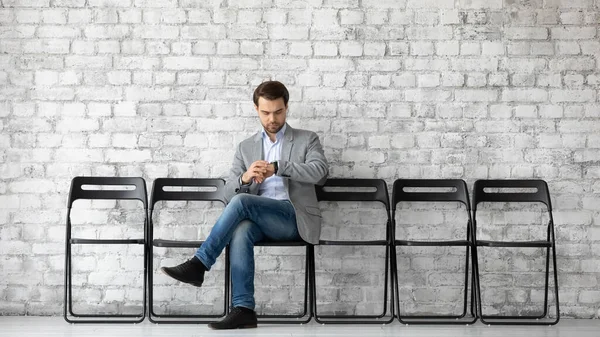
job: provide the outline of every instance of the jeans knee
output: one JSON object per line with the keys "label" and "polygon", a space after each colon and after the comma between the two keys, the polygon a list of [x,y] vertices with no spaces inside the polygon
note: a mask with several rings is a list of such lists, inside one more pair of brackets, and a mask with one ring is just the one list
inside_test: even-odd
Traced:
{"label": "jeans knee", "polygon": [[232,245],[236,246],[252,240],[251,228],[253,225],[252,221],[248,220],[244,220],[239,223],[237,227],[234,231],[232,236],[231,243]]}
{"label": "jeans knee", "polygon": [[239,193],[232,197],[229,203],[229,205],[234,205],[242,208],[247,204],[248,200],[255,196],[250,194],[244,193]]}

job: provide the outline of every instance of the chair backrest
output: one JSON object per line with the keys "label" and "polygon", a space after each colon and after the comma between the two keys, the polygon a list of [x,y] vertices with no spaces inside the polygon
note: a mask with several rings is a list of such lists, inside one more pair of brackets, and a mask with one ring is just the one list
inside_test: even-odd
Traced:
{"label": "chair backrest", "polygon": [[[73,202],[79,199],[98,199],[121,200],[139,200],[144,204],[144,209],[148,209],[148,201],[145,180],[140,177],[87,177],[79,176],[72,179],[68,202],[68,209],[72,207]],[[122,186],[135,187],[132,189],[102,189],[92,188],[94,187],[107,186]],[[93,187],[90,189],[84,187]]]}
{"label": "chair backrest", "polygon": [[[550,199],[549,190],[547,184],[544,180],[477,180],[474,185],[473,192],[473,210],[476,211],[478,203],[487,202],[540,202],[546,205],[549,212],[552,209]],[[525,189],[534,189],[534,191],[526,192],[506,191],[506,189],[516,190]],[[491,191],[487,189],[501,189],[498,191]]]}
{"label": "chair backrest", "polygon": [[[385,181],[381,179],[354,179],[332,178],[327,180],[323,186],[315,185],[317,199],[320,201],[371,201],[383,203],[387,211],[389,209],[389,198]],[[337,187],[344,190],[333,191],[330,189],[337,189]],[[364,191],[364,189],[368,189],[372,191]],[[353,188],[358,189],[353,191]]]}
{"label": "chair backrest", "polygon": [[[219,201],[226,204],[224,193],[225,180],[217,178],[157,178],[154,182],[151,196],[150,209],[152,210],[156,202],[161,201]],[[211,190],[191,190],[191,188],[206,189]]]}
{"label": "chair backrest", "polygon": [[[395,210],[397,203],[404,201],[409,202],[459,202],[464,204],[470,213],[470,205],[467,186],[464,180],[460,179],[398,179],[394,182],[392,196],[392,209]],[[429,191],[420,191],[418,190],[410,191],[407,189],[424,189]],[[436,191],[431,189],[439,189]]]}

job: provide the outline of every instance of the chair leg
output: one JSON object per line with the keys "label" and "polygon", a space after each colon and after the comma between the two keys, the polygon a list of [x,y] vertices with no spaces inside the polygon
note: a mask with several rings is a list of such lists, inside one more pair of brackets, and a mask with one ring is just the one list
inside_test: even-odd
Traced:
{"label": "chair leg", "polygon": [[[464,318],[466,317],[468,305],[469,273],[469,252],[470,246],[465,246],[465,271],[464,284],[463,305],[463,309],[462,313],[455,315],[450,314],[448,315],[401,315],[400,304],[398,301],[398,314],[397,316],[399,321],[404,324],[434,324],[469,325],[475,323],[478,318],[473,312],[473,286],[474,282],[472,279],[471,302],[471,316],[468,320]],[[472,275],[475,272],[473,267]]]}
{"label": "chair leg", "polygon": [[305,276],[304,295],[303,312],[295,315],[257,315],[259,323],[274,324],[307,324],[312,318],[312,311],[309,302],[311,298],[310,274],[312,257],[310,245],[306,245],[305,262]]}
{"label": "chair leg", "polygon": [[229,248],[227,245],[225,254],[226,258],[225,259],[224,284],[223,311],[218,314],[201,315],[197,314],[158,314],[154,312],[153,299],[153,276],[154,272],[153,267],[153,249],[150,250],[149,259],[149,274],[148,278],[149,300],[149,319],[152,323],[159,324],[204,324],[212,322],[223,317],[228,313],[229,287],[229,258],[228,260],[229,252]]}
{"label": "chair leg", "polygon": [[549,286],[548,282],[549,274],[549,266],[550,246],[546,250],[546,267],[545,274],[546,280],[545,287],[543,316],[533,315],[518,316],[516,315],[505,316],[493,315],[483,315],[483,313],[480,287],[478,285],[478,291],[479,315],[482,323],[489,325],[554,325],[558,323],[560,317],[558,295],[558,279],[556,265],[556,259],[554,242],[552,240],[552,245],[554,282],[556,311],[556,318],[551,321],[540,321],[541,319],[548,318],[548,304]]}
{"label": "chair leg", "polygon": [[[381,314],[367,315],[319,315],[317,308],[317,290],[315,270],[313,270],[313,290],[314,298],[313,315],[316,322],[322,324],[388,324],[393,322],[395,316],[392,307],[394,302],[393,300],[393,291],[390,292],[392,296],[390,299],[390,307],[388,311],[388,285],[393,288],[393,275],[390,270],[392,265],[390,256],[391,250],[388,244],[385,246],[384,283],[384,289],[383,308]],[[387,316],[388,320],[381,320]]]}

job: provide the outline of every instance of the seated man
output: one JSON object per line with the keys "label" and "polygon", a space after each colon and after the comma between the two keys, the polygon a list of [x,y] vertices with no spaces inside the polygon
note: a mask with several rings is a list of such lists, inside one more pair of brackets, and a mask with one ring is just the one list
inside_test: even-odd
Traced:
{"label": "seated man", "polygon": [[205,272],[209,270],[228,243],[230,251],[233,309],[222,321],[209,324],[212,329],[252,328],[257,326],[254,295],[254,243],[262,240],[281,241],[302,239],[313,244],[318,244],[321,227],[321,218],[314,186],[325,182],[328,174],[328,165],[318,137],[314,132],[292,128],[286,122],[289,94],[287,89],[281,82],[267,81],[259,85],[254,92],[253,101],[263,127],[260,131],[238,145],[230,174],[225,186],[227,205],[206,239],[193,258],[177,266],[160,268],[164,273],[175,279],[198,287],[202,285]]}

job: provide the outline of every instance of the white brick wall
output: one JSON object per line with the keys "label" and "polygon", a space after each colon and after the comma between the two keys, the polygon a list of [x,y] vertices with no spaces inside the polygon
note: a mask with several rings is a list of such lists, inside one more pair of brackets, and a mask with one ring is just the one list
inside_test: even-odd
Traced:
{"label": "white brick wall", "polygon": [[[600,270],[600,53],[600,1],[588,0],[506,1],[496,0],[391,0],[229,1],[3,0],[0,6],[0,265],[0,314],[61,314],[65,206],[70,180],[74,175],[143,176],[150,184],[157,177],[221,177],[227,173],[236,144],[258,128],[250,96],[256,85],[269,78],[283,81],[291,91],[290,124],[319,132],[330,162],[333,177],[381,177],[391,185],[396,178],[463,178],[470,184],[478,178],[541,178],[549,181],[555,209],[563,315],[570,317],[598,317]],[[80,247],[75,249],[76,309],[130,312],[119,300],[140,304],[140,248]],[[383,265],[369,260],[382,257],[381,250],[344,248],[317,248],[321,312],[377,312]],[[426,312],[455,309],[461,294],[462,249],[411,249],[398,252],[403,310]],[[539,275],[526,272],[542,268],[541,252],[482,251],[487,312],[527,312],[542,300]],[[299,309],[303,284],[303,252],[297,249],[257,248],[257,310],[272,313],[285,308]],[[221,258],[202,289],[193,289],[156,274],[157,312],[215,312],[221,307],[223,262]],[[87,237],[138,236],[139,228],[118,226],[142,218],[130,203],[78,203],[76,231]],[[381,235],[381,217],[372,205],[324,205],[324,238],[357,238]],[[426,238],[460,235],[460,227],[449,230],[464,220],[459,208],[440,206],[433,210],[408,204],[399,215],[399,235]],[[170,205],[155,218],[165,236],[197,239],[206,235],[222,206]],[[492,208],[482,212],[480,220],[494,223],[483,235],[496,234],[523,240],[537,233],[524,225],[541,223],[539,209],[516,209],[505,216]],[[157,250],[155,266],[176,264],[189,256],[193,251],[164,250]],[[501,228],[502,220],[522,221],[517,225]]]}

